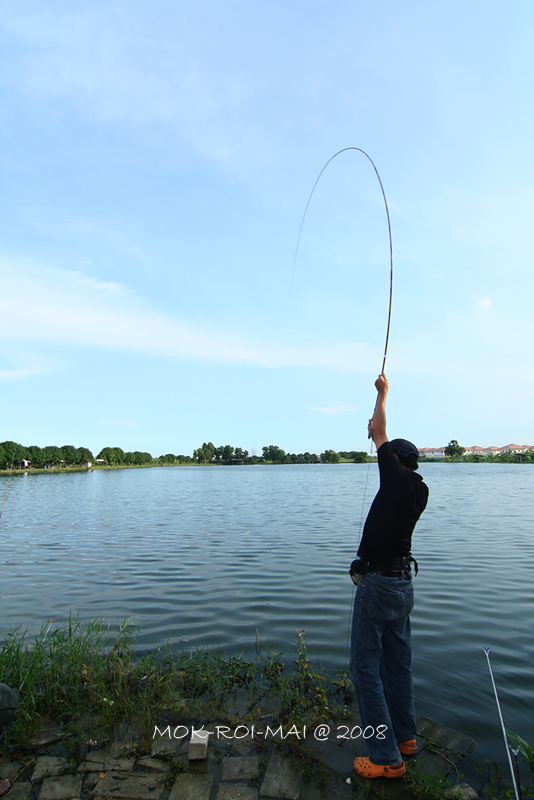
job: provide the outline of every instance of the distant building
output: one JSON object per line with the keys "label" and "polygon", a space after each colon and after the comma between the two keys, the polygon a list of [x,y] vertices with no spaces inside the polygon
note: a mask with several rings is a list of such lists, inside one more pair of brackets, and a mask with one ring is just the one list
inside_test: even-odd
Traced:
{"label": "distant building", "polygon": [[501,448],[501,452],[511,451],[512,453],[519,454],[525,453],[527,451],[534,449],[534,446],[522,445],[513,444],[509,444]]}
{"label": "distant building", "polygon": [[[478,445],[464,447],[464,456],[476,456],[485,458],[491,455],[498,456],[506,452],[510,452],[513,454],[523,454],[534,449],[534,445],[524,445],[511,444],[501,447],[492,446],[486,447],[476,446]],[[429,447],[419,448],[420,457],[430,459],[442,459],[446,458],[445,447],[441,447],[433,448]]]}
{"label": "distant building", "polygon": [[445,447],[441,447],[433,448],[426,447],[424,448],[419,448],[420,457],[430,459],[444,459],[446,456],[445,451]]}

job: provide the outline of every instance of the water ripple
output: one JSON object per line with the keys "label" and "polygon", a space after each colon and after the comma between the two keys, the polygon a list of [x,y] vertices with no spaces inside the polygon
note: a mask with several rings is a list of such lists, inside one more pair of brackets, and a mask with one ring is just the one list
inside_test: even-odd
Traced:
{"label": "water ripple", "polygon": [[[333,671],[345,665],[348,627],[353,591],[347,570],[358,546],[362,509],[367,509],[377,488],[377,466],[353,465],[187,468],[12,476],[3,516],[0,593],[2,633],[19,624],[36,631],[49,616],[65,622],[70,612],[117,622],[128,617],[140,628],[139,647],[159,647],[170,641],[176,647],[218,647],[253,655],[256,634],[291,661],[296,655],[296,629],[306,629],[309,655]],[[415,532],[413,548],[420,565],[413,616],[414,676],[419,712],[470,734],[483,745],[485,758],[503,759],[483,645],[489,645],[508,726],[532,740],[528,709],[534,705],[533,659],[534,469],[531,465],[430,464],[421,468],[431,492],[429,506]]]}

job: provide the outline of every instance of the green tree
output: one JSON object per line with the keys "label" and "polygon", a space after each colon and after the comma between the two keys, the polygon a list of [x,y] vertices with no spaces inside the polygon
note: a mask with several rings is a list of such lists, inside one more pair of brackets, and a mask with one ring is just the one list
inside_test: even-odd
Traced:
{"label": "green tree", "polygon": [[285,459],[285,451],[279,447],[274,445],[264,446],[262,449],[264,461],[269,461],[273,463],[283,463]]}
{"label": "green tree", "polygon": [[194,460],[201,464],[204,463],[209,463],[213,460],[216,449],[212,442],[203,443],[202,447],[199,448],[193,452],[193,460]]}
{"label": "green tree", "polygon": [[65,462],[65,466],[71,466],[76,464],[76,449],[71,445],[64,445],[60,447],[60,458]]}
{"label": "green tree", "polygon": [[22,455],[23,446],[13,441],[5,441],[1,443],[4,453],[4,461],[2,465],[4,469],[10,469],[13,464],[13,467],[18,466],[20,461],[23,456]]}
{"label": "green tree", "polygon": [[97,460],[102,459],[109,465],[114,466],[118,466],[122,465],[126,463],[125,458],[125,453],[121,448],[117,447],[104,447],[97,456]]}
{"label": "green tree", "polygon": [[465,452],[465,448],[460,447],[457,440],[451,440],[448,445],[445,449],[445,453],[446,457],[451,458],[461,458]]}
{"label": "green tree", "polygon": [[227,445],[220,448],[221,454],[220,452],[221,459],[225,464],[230,464],[234,453],[234,449],[231,445]]}
{"label": "green tree", "polygon": [[82,447],[76,449],[76,465],[86,464],[94,461],[94,457],[92,453],[89,449]]}
{"label": "green tree", "polygon": [[193,460],[200,464],[206,463],[207,459],[207,457],[202,448],[199,448],[193,451]]}
{"label": "green tree", "polygon": [[325,451],[326,452],[321,453],[321,463],[338,463],[340,460],[340,454],[330,449]]}
{"label": "green tree", "polygon": [[56,446],[51,445],[43,447],[43,459],[44,463],[48,468],[58,466],[61,460],[61,453],[60,448]]}
{"label": "green tree", "polygon": [[42,448],[36,445],[32,445],[27,448],[28,459],[32,468],[37,469],[42,469],[44,465],[44,456]]}
{"label": "green tree", "polygon": [[354,454],[354,463],[366,463],[368,458],[368,454],[364,451],[355,451]]}
{"label": "green tree", "polygon": [[202,449],[206,457],[206,460],[209,464],[213,459],[214,453],[216,448],[212,442],[204,443],[203,442]]}

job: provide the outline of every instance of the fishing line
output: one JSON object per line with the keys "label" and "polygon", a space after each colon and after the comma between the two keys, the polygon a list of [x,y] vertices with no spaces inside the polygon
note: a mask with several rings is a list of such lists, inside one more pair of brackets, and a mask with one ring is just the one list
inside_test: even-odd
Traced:
{"label": "fishing line", "polygon": [[386,212],[389,238],[390,266],[389,305],[388,311],[386,335],[383,359],[381,373],[384,373],[385,368],[389,339],[392,304],[393,280],[393,252],[391,228],[389,209],[385,192],[381,178],[376,166],[370,156],[363,149],[356,147],[346,147],[337,152],[325,163],[316,180],[309,195],[301,222],[294,255],[289,294],[291,296],[296,263],[298,254],[300,241],[303,228],[309,206],[316,187],[321,177],[330,163],[338,156],[349,151],[356,151],[362,153],[370,162],[374,170],[379,182],[384,202]]}
{"label": "fishing line", "polygon": [[17,448],[17,445],[14,449],[13,454],[11,468],[9,473],[1,508],[0,509],[0,519],[1,519],[8,490],[9,484],[13,470],[14,460]]}
{"label": "fishing line", "polygon": [[[347,632],[345,663],[349,663],[349,656],[350,634],[352,625],[352,618],[354,603],[354,596],[356,589],[356,585],[352,581],[352,591],[350,609]],[[365,504],[366,494],[370,470],[371,462],[369,459],[362,500],[362,507],[359,528],[359,539],[357,549],[358,551],[360,545],[363,532],[363,519]],[[373,454],[373,441],[372,439],[370,449],[369,458],[371,458]]]}

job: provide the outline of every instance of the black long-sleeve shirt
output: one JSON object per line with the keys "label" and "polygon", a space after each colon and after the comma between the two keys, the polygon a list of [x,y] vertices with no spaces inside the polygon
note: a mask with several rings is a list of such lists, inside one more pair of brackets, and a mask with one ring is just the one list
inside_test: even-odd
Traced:
{"label": "black long-sleeve shirt", "polygon": [[426,506],[428,498],[428,488],[419,474],[403,467],[392,452],[389,442],[384,442],[377,451],[380,480],[380,488],[373,501],[366,520],[358,553],[359,557],[370,562],[385,562],[410,555],[411,540],[414,527]]}

